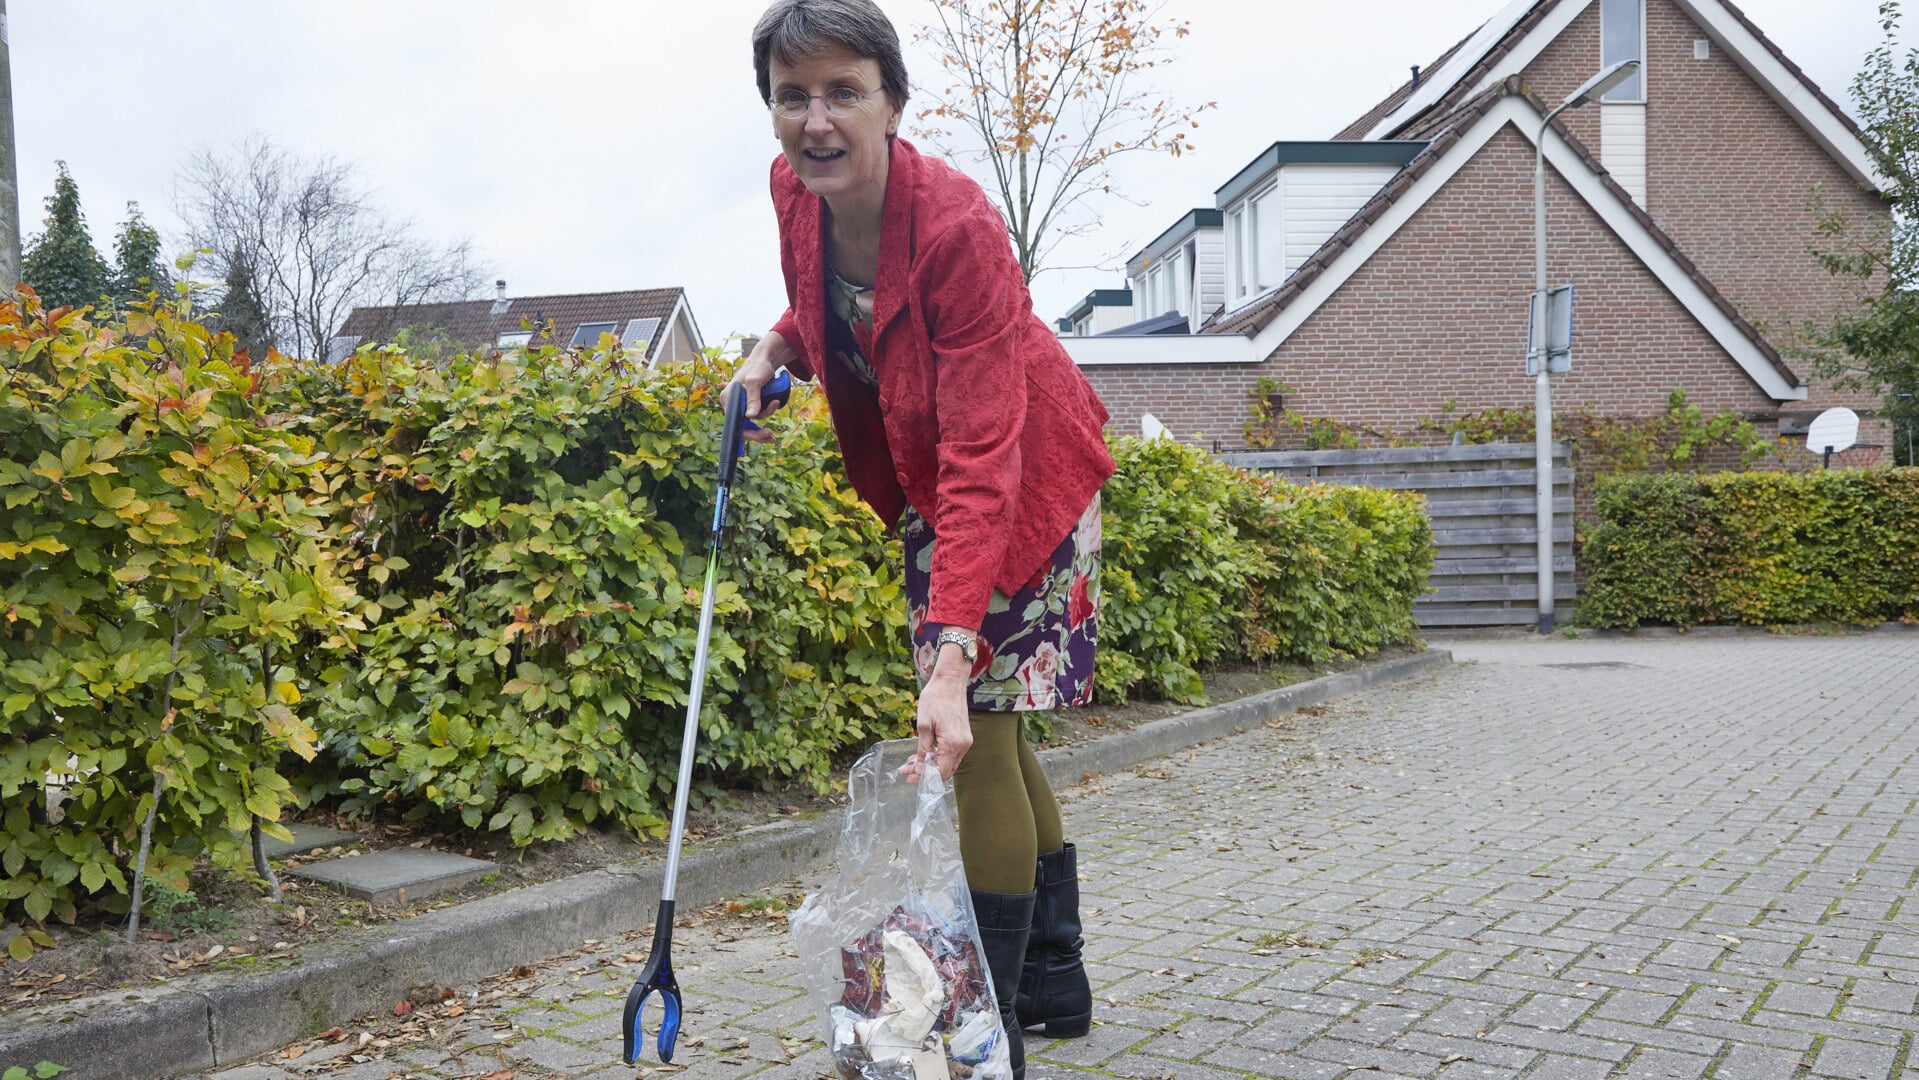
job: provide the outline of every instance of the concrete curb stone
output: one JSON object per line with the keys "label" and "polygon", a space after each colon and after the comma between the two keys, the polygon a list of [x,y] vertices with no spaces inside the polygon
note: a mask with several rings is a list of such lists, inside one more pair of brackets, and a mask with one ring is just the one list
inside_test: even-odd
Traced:
{"label": "concrete curb stone", "polygon": [[[49,1060],[64,1065],[75,1080],[153,1080],[210,1070],[319,1033],[355,1016],[384,1010],[418,984],[460,984],[648,925],[656,913],[663,866],[629,862],[426,913],[314,946],[293,966],[193,976],[151,989],[106,992],[88,999],[30,1008],[0,1018],[0,1066]],[[1062,787],[1265,723],[1297,709],[1399,678],[1444,668],[1454,661],[1446,650],[1428,650],[1144,724],[1085,744],[1048,750],[1038,755],[1054,783]],[[765,888],[821,866],[835,850],[842,814],[837,811],[758,827],[684,853],[677,896],[682,910]]]}

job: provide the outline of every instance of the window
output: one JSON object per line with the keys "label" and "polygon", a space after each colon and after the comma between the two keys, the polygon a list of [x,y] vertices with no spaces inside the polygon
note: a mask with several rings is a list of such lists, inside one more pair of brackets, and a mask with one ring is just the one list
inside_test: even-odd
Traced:
{"label": "window", "polygon": [[642,346],[652,341],[659,327],[661,320],[656,318],[634,319],[629,322],[620,340],[622,346],[629,347]]}
{"label": "window", "polygon": [[1228,249],[1229,293],[1235,304],[1255,293],[1277,286],[1284,278],[1284,225],[1279,188],[1276,183],[1237,205],[1228,215]]}
{"label": "window", "polygon": [[1602,69],[1629,60],[1639,60],[1643,66],[1633,76],[1605,95],[1604,102],[1645,102],[1645,45],[1644,0],[1602,0],[1601,16],[1602,26]]}
{"label": "window", "polygon": [[1180,259],[1180,309],[1189,318],[1204,314],[1199,311],[1199,242],[1189,239],[1183,252],[1184,259]]}
{"label": "window", "polygon": [[502,350],[523,349],[529,345],[532,335],[532,331],[526,330],[501,332],[497,337],[497,347]]}
{"label": "window", "polygon": [[1243,204],[1228,213],[1228,261],[1230,294],[1235,299],[1244,298],[1250,291],[1247,235],[1246,230],[1246,208]]}
{"label": "window", "polygon": [[601,334],[612,334],[617,326],[617,322],[599,322],[597,323],[583,323],[578,326],[571,340],[571,345],[590,347],[598,344]]}
{"label": "window", "polygon": [[1279,285],[1284,277],[1284,256],[1283,219],[1279,189],[1276,185],[1254,198],[1252,205],[1253,220],[1252,224],[1256,288],[1263,290]]}
{"label": "window", "polygon": [[1177,250],[1167,256],[1166,264],[1167,282],[1167,298],[1162,310],[1166,313],[1173,313],[1191,311],[1188,295],[1190,290],[1188,269],[1183,250]]}

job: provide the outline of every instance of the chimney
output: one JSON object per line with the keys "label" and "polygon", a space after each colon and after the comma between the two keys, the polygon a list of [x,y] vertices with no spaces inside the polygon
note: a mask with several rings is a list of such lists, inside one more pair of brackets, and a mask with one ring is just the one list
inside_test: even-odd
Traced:
{"label": "chimney", "polygon": [[495,281],[496,282],[496,297],[491,308],[491,314],[496,315],[504,314],[511,305],[506,295],[506,282],[503,278]]}
{"label": "chimney", "polygon": [[1412,90],[1419,90],[1421,83],[1421,67],[1416,64],[1411,66],[1412,82]]}

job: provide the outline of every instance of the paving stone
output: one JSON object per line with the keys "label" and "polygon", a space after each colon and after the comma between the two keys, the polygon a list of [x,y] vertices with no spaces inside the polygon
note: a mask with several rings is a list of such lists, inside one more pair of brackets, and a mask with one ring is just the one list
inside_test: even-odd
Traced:
{"label": "paving stone", "polygon": [[1842,1078],[1846,1080],[1878,1080],[1889,1075],[1894,1064],[1897,1051],[1896,1047],[1863,1043],[1840,1039],[1829,1039],[1822,1044],[1814,1063],[1813,1075],[1820,1077]]}
{"label": "paving stone", "polygon": [[1791,1080],[1799,1075],[1803,1056],[1789,1051],[1752,1045],[1738,1045],[1730,1048],[1720,1063],[1717,1075],[1740,1080]]}
{"label": "paving stone", "polygon": [[[1030,1040],[1032,1080],[1080,1077],[1557,1080],[1618,1077],[1699,1078],[1734,1080],[1816,1077],[1919,1080],[1919,1068],[1895,1069],[1919,994],[1919,938],[1888,912],[1919,855],[1919,815],[1906,801],[1919,786],[1919,635],[1860,638],[1485,639],[1452,646],[1474,664],[1367,692],[1273,727],[1213,742],[1158,763],[1167,780],[1122,773],[1062,793],[1069,834],[1080,846],[1096,1027],[1084,1040]],[[832,1072],[785,933],[759,926],[721,942],[710,928],[685,928],[675,945],[683,964],[703,966],[685,1032],[687,1080],[809,1079]],[[422,1077],[449,1080],[510,1068],[523,1076],[630,1080],[635,1072],[616,1066],[620,982],[595,967],[630,944],[588,950],[525,985],[538,1033],[499,1044],[484,1023],[451,1036],[448,1046],[479,1046],[464,1061],[392,1057]],[[1295,932],[1320,945],[1254,956],[1253,938]],[[1639,665],[1567,678],[1538,664],[1596,660]]]}
{"label": "paving stone", "polygon": [[499,869],[494,862],[424,849],[407,848],[376,852],[306,864],[288,870],[287,874],[331,887],[380,906],[402,905],[463,887],[483,878]]}

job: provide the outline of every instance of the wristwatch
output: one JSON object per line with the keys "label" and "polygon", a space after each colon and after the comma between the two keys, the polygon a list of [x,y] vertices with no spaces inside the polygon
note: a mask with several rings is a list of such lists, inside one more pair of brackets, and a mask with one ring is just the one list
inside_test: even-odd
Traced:
{"label": "wristwatch", "polygon": [[964,659],[970,665],[977,660],[977,635],[961,629],[953,628],[945,628],[940,631],[935,640],[935,649],[949,642],[959,646]]}

